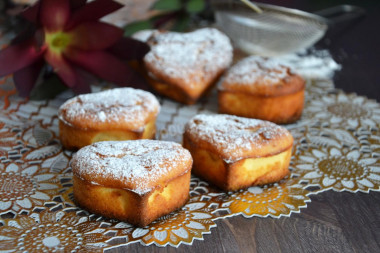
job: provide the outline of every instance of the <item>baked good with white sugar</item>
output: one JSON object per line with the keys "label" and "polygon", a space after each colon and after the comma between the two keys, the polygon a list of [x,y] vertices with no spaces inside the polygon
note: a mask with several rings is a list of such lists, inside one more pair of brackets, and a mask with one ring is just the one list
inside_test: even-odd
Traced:
{"label": "baked good with white sugar", "polygon": [[216,81],[224,71],[228,68],[232,61],[233,51],[229,38],[224,34],[218,30],[213,28],[203,28],[187,33],[182,33],[152,30],[139,32],[134,37],[148,43],[151,47],[151,51],[144,56],[144,62],[146,73],[146,78],[156,92],[182,103],[189,104],[195,103]]}
{"label": "baked good with white sugar", "polygon": [[156,219],[183,206],[188,199],[192,164],[192,158],[189,152],[178,143],[154,140],[132,140],[130,141],[108,141],[95,143],[79,150],[73,157],[71,164],[73,172],[73,183],[74,197],[77,204],[90,211],[111,218],[115,218],[142,227],[147,225]]}
{"label": "baked good with white sugar", "polygon": [[155,122],[160,109],[160,104],[154,95],[146,91],[130,88],[117,88],[96,93],[81,95],[68,100],[59,108],[59,129],[61,142],[66,149],[77,149],[98,141],[115,140],[123,140],[146,139],[154,138],[156,129]]}
{"label": "baked good with white sugar", "polygon": [[303,78],[296,74],[288,67],[281,64],[277,61],[273,59],[256,56],[250,56],[240,61],[226,72],[218,86],[218,96],[219,112],[252,118],[267,120],[280,124],[292,123],[300,118],[304,107],[304,98],[305,82]]}
{"label": "baked good with white sugar", "polygon": [[275,182],[280,180],[290,173],[288,168],[291,156],[293,141],[293,137],[285,128],[268,121],[246,118],[229,115],[218,114],[216,115],[198,115],[193,118],[186,124],[183,139],[183,146],[190,151],[194,161],[193,172],[207,181],[224,190],[236,190],[248,187],[254,185],[261,185]]}

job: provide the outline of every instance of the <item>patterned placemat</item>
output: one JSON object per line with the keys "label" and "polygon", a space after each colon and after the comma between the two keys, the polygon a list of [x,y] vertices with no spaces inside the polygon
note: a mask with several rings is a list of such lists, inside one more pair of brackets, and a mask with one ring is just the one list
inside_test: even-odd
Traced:
{"label": "patterned placemat", "polygon": [[[58,138],[58,128],[57,109],[72,93],[64,93],[56,99],[47,101],[27,101],[17,97],[11,79],[7,77],[0,80],[0,177],[0,250],[13,251],[53,251],[94,252],[138,242],[144,245],[171,246],[177,247],[181,244],[191,244],[195,239],[202,240],[204,234],[212,233],[212,228],[216,229],[215,220],[240,215],[248,218],[256,216],[277,218],[301,211],[311,201],[309,196],[328,190],[358,192],[380,191],[380,104],[366,98],[336,90],[331,81],[314,79],[307,82],[305,110],[302,117],[297,123],[285,126],[292,132],[295,142],[290,168],[291,176],[277,183],[260,187],[254,187],[234,192],[222,192],[197,177],[192,177],[189,202],[181,209],[157,220],[142,229],[120,221],[107,219],[90,213],[77,207],[73,201],[72,190],[72,173],[69,163],[72,153],[63,149]],[[197,113],[217,113],[217,100],[216,91],[214,90],[195,105],[187,106],[159,97],[162,108],[157,120],[157,139],[174,141],[181,143],[184,124]]]}

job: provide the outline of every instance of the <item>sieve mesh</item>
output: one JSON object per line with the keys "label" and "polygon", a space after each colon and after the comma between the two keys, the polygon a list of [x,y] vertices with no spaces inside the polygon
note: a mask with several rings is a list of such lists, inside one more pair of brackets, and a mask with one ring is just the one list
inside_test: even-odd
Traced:
{"label": "sieve mesh", "polygon": [[241,48],[244,52],[270,56],[293,52],[310,46],[320,39],[325,33],[327,29],[326,21],[321,17],[311,14],[295,10],[264,4],[256,4],[264,11],[261,13],[256,13],[239,2],[223,1],[218,1],[214,5],[217,25],[231,38],[237,47]]}

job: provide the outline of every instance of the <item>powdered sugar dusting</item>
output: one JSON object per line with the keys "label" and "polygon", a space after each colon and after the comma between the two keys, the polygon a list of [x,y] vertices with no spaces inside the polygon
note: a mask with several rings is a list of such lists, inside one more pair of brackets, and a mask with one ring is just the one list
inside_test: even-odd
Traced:
{"label": "powdered sugar dusting", "polygon": [[242,158],[242,155],[248,151],[260,148],[260,146],[265,145],[274,139],[284,135],[291,135],[286,129],[271,122],[228,115],[219,114],[215,115],[208,115],[200,114],[191,119],[186,126],[186,130],[189,131],[190,135],[202,141],[208,142],[219,151],[226,162],[233,162]]}
{"label": "powdered sugar dusting", "polygon": [[72,163],[73,167],[78,168],[74,172],[80,177],[91,175],[100,178],[109,178],[122,181],[131,190],[139,194],[143,194],[151,190],[152,181],[157,184],[160,179],[174,169],[181,166],[186,168],[186,164],[192,159],[190,153],[178,143],[153,140],[136,140],[134,141],[108,141],[95,143],[79,150],[74,156]]}
{"label": "powdered sugar dusting", "polygon": [[273,85],[277,85],[281,84],[281,80],[289,76],[289,69],[287,66],[280,64],[277,60],[270,58],[266,58],[259,56],[250,56],[240,61],[231,68],[227,73],[224,80],[227,82],[232,83],[246,85],[250,85],[254,83],[258,84]]}
{"label": "powdered sugar dusting", "polygon": [[158,100],[149,92],[131,88],[118,88],[90,94],[80,95],[69,100],[62,105],[59,112],[61,119],[64,113],[64,120],[70,122],[74,121],[78,118],[85,119],[95,122],[99,121],[102,122],[112,123],[120,121],[124,123],[129,123],[141,127],[146,123],[147,114],[152,113],[158,113],[160,106]]}
{"label": "powdered sugar dusting", "polygon": [[148,42],[151,46],[151,51],[145,56],[144,61],[149,63],[157,69],[157,71],[170,78],[180,78],[188,85],[193,85],[201,81],[209,76],[214,76],[231,64],[232,60],[232,47],[230,41],[226,35],[214,28],[203,28],[190,33],[162,32],[151,32],[152,35]]}
{"label": "powdered sugar dusting", "polygon": [[334,75],[336,71],[341,70],[342,66],[335,62],[331,55],[329,51],[325,49],[319,50],[312,48],[307,50],[305,49],[298,52],[294,54],[290,54],[277,57],[276,58],[277,61],[287,66],[291,66],[294,71],[299,74],[305,78],[316,79],[331,79]]}

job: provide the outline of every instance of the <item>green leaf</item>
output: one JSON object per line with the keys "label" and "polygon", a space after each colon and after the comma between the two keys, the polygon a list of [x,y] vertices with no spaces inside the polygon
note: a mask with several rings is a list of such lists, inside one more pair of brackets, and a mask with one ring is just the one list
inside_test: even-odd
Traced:
{"label": "green leaf", "polygon": [[171,30],[179,32],[184,32],[188,26],[190,21],[190,17],[187,15],[183,15],[177,20],[176,21],[173,26]]}
{"label": "green leaf", "polygon": [[68,89],[68,87],[64,85],[57,75],[54,74],[45,79],[40,83],[35,86],[31,92],[30,97],[31,100],[37,100],[52,99],[56,97],[59,94]]}
{"label": "green leaf", "polygon": [[158,0],[153,4],[152,8],[156,10],[167,11],[175,11],[180,9],[181,7],[181,1],[179,0]]}
{"label": "green leaf", "polygon": [[191,13],[196,13],[200,12],[205,8],[205,4],[204,0],[189,0],[186,4],[186,10]]}
{"label": "green leaf", "polygon": [[153,27],[152,23],[148,20],[143,20],[145,21],[138,21],[128,24],[124,27],[124,36],[130,36],[138,31],[143,30],[149,29],[153,29]]}

